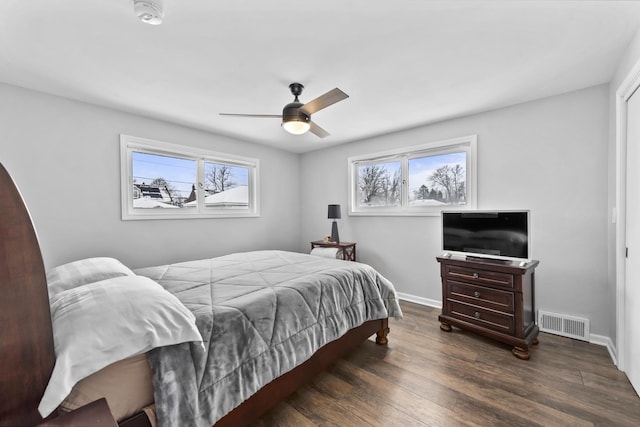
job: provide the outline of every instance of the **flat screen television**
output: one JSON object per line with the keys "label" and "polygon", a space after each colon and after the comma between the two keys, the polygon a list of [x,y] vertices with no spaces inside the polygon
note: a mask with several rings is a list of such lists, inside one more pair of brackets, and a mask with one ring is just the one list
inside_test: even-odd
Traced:
{"label": "flat screen television", "polygon": [[442,236],[443,250],[462,253],[474,256],[502,259],[529,259],[529,211],[442,211]]}

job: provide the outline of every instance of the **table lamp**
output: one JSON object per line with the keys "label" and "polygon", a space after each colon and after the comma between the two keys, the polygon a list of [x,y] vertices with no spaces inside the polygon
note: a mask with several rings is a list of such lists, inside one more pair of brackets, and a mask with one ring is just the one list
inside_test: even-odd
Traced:
{"label": "table lamp", "polygon": [[331,242],[340,243],[337,224],[336,219],[341,219],[341,210],[340,205],[336,204],[329,204],[328,207],[328,218],[333,220],[332,226],[331,237],[330,238]]}

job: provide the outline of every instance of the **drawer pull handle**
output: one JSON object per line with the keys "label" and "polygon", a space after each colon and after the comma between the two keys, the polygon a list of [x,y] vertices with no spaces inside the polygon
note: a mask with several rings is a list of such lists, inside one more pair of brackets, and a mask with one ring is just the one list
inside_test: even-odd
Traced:
{"label": "drawer pull handle", "polygon": [[480,297],[480,293],[479,291],[475,291],[474,294],[475,297],[478,298]]}
{"label": "drawer pull handle", "polygon": [[475,312],[474,316],[475,316],[476,319],[480,319],[480,314],[479,312]]}
{"label": "drawer pull handle", "polygon": [[473,273],[473,278],[477,279],[479,277],[478,273]]}

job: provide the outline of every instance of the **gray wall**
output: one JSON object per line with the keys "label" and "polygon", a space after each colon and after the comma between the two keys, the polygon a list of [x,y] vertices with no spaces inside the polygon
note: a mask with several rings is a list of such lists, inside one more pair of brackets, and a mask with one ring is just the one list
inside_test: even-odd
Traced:
{"label": "gray wall", "polygon": [[[542,261],[537,273],[537,307],[590,318],[593,333],[616,337],[611,328],[611,271],[608,267],[608,177],[606,160],[609,153],[609,88],[605,85],[494,111],[435,124],[310,153],[300,156],[274,149],[142,117],[0,84],[0,160],[14,177],[28,205],[37,228],[47,268],[86,256],[114,256],[134,267],[219,255],[237,251],[267,248],[308,251],[309,242],[330,232],[330,223],[326,218],[326,204],[341,203],[345,214],[339,223],[341,239],[357,241],[359,259],[376,267],[395,284],[399,291],[435,303],[441,300],[438,266],[434,258],[440,253],[440,217],[347,217],[347,157],[473,134],[478,134],[478,209],[530,209],[532,213],[532,257]],[[261,159],[261,218],[146,221],[120,221],[119,138],[121,133]]]}
{"label": "gray wall", "polygon": [[[540,100],[305,154],[301,158],[301,200],[302,228],[300,248],[308,248],[308,242],[329,233],[330,224],[326,217],[326,205],[333,202],[343,205],[343,212],[347,212],[348,157],[473,134],[478,134],[478,209],[531,209],[532,257],[541,261],[536,274],[536,306],[554,312],[590,318],[592,334],[609,335],[609,319],[607,272],[607,234],[608,85],[602,85],[583,90]],[[341,240],[356,241],[359,260],[373,265],[394,283],[399,292],[419,297],[427,301],[440,302],[441,294],[438,265],[434,258],[440,253],[440,217],[349,217],[345,215],[339,222]]]}
{"label": "gray wall", "polygon": [[[38,233],[46,268],[76,259],[93,256],[114,256],[133,268],[170,262],[216,256],[232,252],[266,248],[297,250],[299,239],[299,155],[167,123],[6,85],[0,84],[0,160],[16,182],[29,208]],[[131,221],[122,221],[120,207],[120,164],[119,137],[121,133],[260,159],[261,216],[257,218]]]}

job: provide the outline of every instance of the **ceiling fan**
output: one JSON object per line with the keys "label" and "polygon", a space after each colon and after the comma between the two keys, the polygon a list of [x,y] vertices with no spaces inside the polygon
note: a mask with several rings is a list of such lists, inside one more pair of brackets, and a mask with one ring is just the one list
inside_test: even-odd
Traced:
{"label": "ceiling fan", "polygon": [[305,104],[301,103],[298,98],[305,87],[299,83],[291,83],[289,87],[293,96],[295,97],[294,101],[286,105],[280,115],[252,114],[218,113],[224,116],[232,116],[262,118],[282,118],[282,127],[290,133],[297,135],[303,134],[309,131],[322,139],[330,134],[311,120],[311,115],[316,112],[345,99],[349,97],[348,95],[338,88],[333,89]]}

